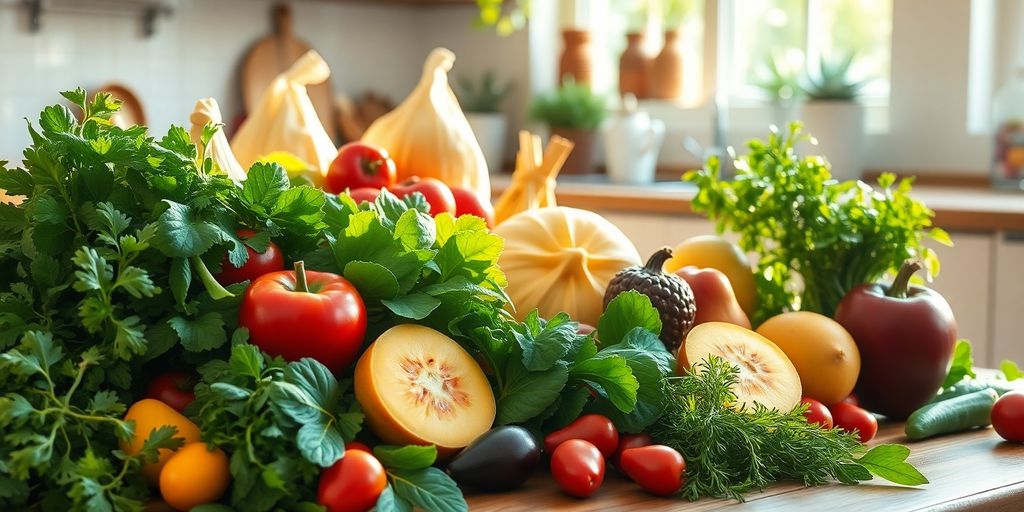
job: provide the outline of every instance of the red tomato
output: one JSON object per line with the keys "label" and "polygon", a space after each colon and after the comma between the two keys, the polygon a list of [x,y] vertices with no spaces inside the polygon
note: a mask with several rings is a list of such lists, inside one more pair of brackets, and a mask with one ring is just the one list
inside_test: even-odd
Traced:
{"label": "red tomato", "polygon": [[337,155],[330,165],[325,180],[325,187],[328,192],[336,194],[348,189],[392,187],[396,182],[397,178],[395,163],[385,149],[359,142],[352,142],[344,145],[340,148]]}
{"label": "red tomato", "polygon": [[[263,253],[258,253],[250,247],[246,246],[248,258],[245,264],[241,267],[236,267],[228,260],[227,256],[222,260],[220,273],[214,277],[220,284],[227,285],[247,281],[252,281],[265,274],[282,270],[284,266],[284,260],[282,251],[272,240]],[[237,229],[237,235],[244,240],[257,235],[255,231],[248,229]]]}
{"label": "red tomato", "polygon": [[1013,391],[1005,394],[997,400],[993,407],[991,415],[993,426],[997,433],[1007,441],[1024,443],[1024,391]]}
{"label": "red tomato", "polygon": [[389,189],[393,193],[401,199],[416,192],[423,194],[430,207],[430,215],[435,216],[445,212],[456,214],[456,202],[451,190],[442,182],[436,179],[430,178],[423,179],[413,178],[409,180]]}
{"label": "red tomato", "polygon": [[861,443],[866,443],[876,435],[878,428],[877,420],[871,413],[857,406],[843,402],[834,405],[829,408],[835,425],[848,432],[858,431]]}
{"label": "red tomato", "polygon": [[856,394],[852,393],[842,400],[842,402],[851,404],[859,407],[860,403],[859,399]]}
{"label": "red tomato", "polygon": [[473,215],[484,219],[489,228],[494,228],[494,211],[493,207],[489,201],[482,200],[475,192],[467,189],[456,187],[451,187],[451,191],[454,197],[456,206],[455,216],[469,215]]}
{"label": "red tomato", "polygon": [[614,455],[619,445],[619,435],[613,423],[606,417],[596,414],[588,414],[580,417],[569,425],[546,436],[544,442],[545,453],[552,454],[557,447],[564,442],[574,439],[579,439],[587,441],[597,447],[604,457],[610,457]]}
{"label": "red tomato", "polygon": [[186,407],[196,399],[193,391],[194,383],[193,378],[184,372],[171,371],[160,375],[153,379],[147,388],[146,397],[158,400],[164,403],[179,412],[183,412]]}
{"label": "red tomato", "polygon": [[343,458],[321,473],[318,491],[318,503],[326,508],[328,512],[365,512],[374,507],[378,498],[387,485],[386,473],[382,465],[372,454],[359,450],[347,449]]}
{"label": "red tomato", "polygon": [[269,354],[293,361],[306,357],[313,357],[337,374],[351,365],[362,346],[367,326],[367,317],[364,302],[355,287],[343,277],[329,273],[304,271],[301,261],[296,263],[296,271],[284,271],[267,274],[254,281],[246,291],[241,304],[239,322],[241,326],[248,328],[251,342]]}
{"label": "red tomato", "polygon": [[353,190],[349,190],[348,193],[353,200],[358,204],[365,202],[374,202],[380,193],[380,189],[368,188],[358,188]]}
{"label": "red tomato", "polygon": [[622,452],[627,449],[636,448],[652,445],[653,441],[650,435],[645,433],[640,433],[636,434],[626,434],[620,435],[617,450],[611,458],[612,463],[618,466]]}
{"label": "red tomato", "polygon": [[831,413],[825,405],[818,401],[812,398],[804,397],[801,402],[808,404],[808,409],[804,414],[808,423],[817,424],[822,428],[827,429],[833,428],[833,418]]}
{"label": "red tomato", "polygon": [[357,441],[353,441],[346,443],[345,450],[358,450],[373,454],[372,453],[372,449],[367,445],[363,443]]}
{"label": "red tomato", "polygon": [[667,446],[659,445],[652,445],[624,450],[621,455],[620,466],[627,476],[649,493],[660,496],[668,496],[676,493],[681,489],[685,481],[686,464],[682,455],[677,451]]}
{"label": "red tomato", "polygon": [[551,472],[554,479],[564,493],[584,499],[596,492],[603,482],[605,467],[604,458],[599,450],[592,444],[586,441],[578,439],[572,439],[558,445],[551,456]]}

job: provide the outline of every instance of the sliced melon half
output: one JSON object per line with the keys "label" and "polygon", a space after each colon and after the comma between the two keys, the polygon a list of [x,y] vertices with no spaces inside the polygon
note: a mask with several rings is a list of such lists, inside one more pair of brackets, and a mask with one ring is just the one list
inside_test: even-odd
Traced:
{"label": "sliced melon half", "polygon": [[739,368],[739,380],[733,390],[739,402],[750,408],[756,401],[766,407],[788,412],[799,403],[802,393],[800,378],[793,364],[782,350],[768,339],[748,329],[732,324],[720,322],[708,322],[694,327],[687,336],[678,358],[678,373],[682,373],[698,362],[705,360],[712,355],[720,357]]}
{"label": "sliced melon half", "polygon": [[489,382],[474,358],[452,339],[433,329],[423,326],[407,324],[394,327],[383,333],[364,353],[356,365],[354,388],[356,398],[362,407],[371,430],[384,441],[391,444],[435,444],[441,456],[452,455],[492,427],[496,411],[495,400]]}

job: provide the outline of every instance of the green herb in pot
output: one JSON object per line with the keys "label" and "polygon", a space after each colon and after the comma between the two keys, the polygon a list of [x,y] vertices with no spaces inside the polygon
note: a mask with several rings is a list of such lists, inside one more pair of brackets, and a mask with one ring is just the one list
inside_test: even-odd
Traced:
{"label": "green herb in pot", "polygon": [[820,156],[799,157],[794,146],[806,138],[799,123],[792,123],[787,133],[774,132],[765,140],[752,140],[747,144],[750,152],[737,160],[735,181],[720,175],[721,163],[715,158],[710,159],[704,169],[688,172],[682,179],[696,184],[700,188],[692,203],[694,211],[710,216],[719,232],[732,231],[740,235],[739,243],[742,249],[760,254],[756,274],[760,305],[752,320],[754,326],[783,311],[797,309],[817,312],[830,316],[847,291],[860,284],[878,281],[886,272],[895,272],[904,260],[921,258],[932,277],[939,272],[939,261],[934,251],[923,244],[926,237],[951,246],[948,234],[939,228],[931,228],[933,212],[909,195],[913,179],[896,180],[894,175],[886,173],[879,178],[875,189],[860,181],[837,182],[832,179],[829,166]]}

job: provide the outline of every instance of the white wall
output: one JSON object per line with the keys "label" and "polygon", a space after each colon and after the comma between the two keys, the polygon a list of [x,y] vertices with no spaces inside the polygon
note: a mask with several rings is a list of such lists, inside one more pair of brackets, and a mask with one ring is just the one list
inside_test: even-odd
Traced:
{"label": "white wall", "polygon": [[[30,142],[22,118],[34,120],[43,106],[62,101],[57,91],[83,86],[91,89],[108,82],[120,82],[133,89],[143,104],[153,133],[163,133],[171,123],[185,124],[197,98],[214,96],[229,120],[241,109],[238,69],[248,47],[271,31],[270,10],[273,0],[163,0],[175,9],[171,17],[160,17],[153,38],[142,38],[140,18],[44,13],[41,32],[31,34],[19,0],[0,0],[0,160],[20,161],[21,150]],[[476,6],[418,7],[361,3],[297,1],[293,3],[295,34],[317,48],[331,67],[334,89],[354,95],[371,88],[401,101],[420,77],[423,60],[433,46],[448,46],[458,55],[453,74],[475,76],[491,66],[503,76],[515,76],[525,82],[529,70],[525,33],[505,38],[470,28]],[[522,112],[527,88],[523,83],[508,106]]]}

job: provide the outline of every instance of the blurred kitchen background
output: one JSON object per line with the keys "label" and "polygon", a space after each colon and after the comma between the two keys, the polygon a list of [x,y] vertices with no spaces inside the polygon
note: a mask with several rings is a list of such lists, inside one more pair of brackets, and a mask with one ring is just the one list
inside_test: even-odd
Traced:
{"label": "blurred kitchen background", "polygon": [[[996,192],[991,183],[1020,190],[1024,145],[1024,0],[293,0],[282,5],[270,0],[0,0],[0,160],[18,161],[29,140],[23,118],[33,120],[43,106],[60,101],[57,90],[114,86],[116,96],[134,95],[132,115],[161,134],[171,123],[185,126],[197,98],[216,97],[232,131],[245,114],[245,88],[270,81],[244,64],[255,44],[274,34],[316,48],[331,67],[330,84],[312,96],[338,145],[413,90],[431,48],[447,46],[457,57],[450,79],[465,108],[496,110],[506,120],[503,134],[477,123],[497,188],[512,166],[518,129],[576,129],[581,138],[601,122],[613,142],[644,131],[659,134],[661,148],[606,147],[595,134],[593,174],[559,179],[560,202],[599,210],[631,236],[641,252],[714,229],[709,222],[690,213],[680,172],[699,165],[705,155],[767,135],[769,125],[804,119],[841,177],[871,177],[884,170],[919,177],[915,192],[937,212],[936,223],[952,232],[956,248],[938,248],[944,267],[935,285],[951,302],[964,336],[973,339],[978,363],[993,364],[1003,357],[1024,359],[1024,314],[1024,193]],[[616,161],[638,162],[647,157],[649,173],[616,165]],[[548,108],[527,116],[536,98],[549,98]],[[553,96],[567,74],[573,86]],[[633,185],[606,185],[605,163],[612,180]],[[628,91],[640,101],[619,99]],[[460,87],[468,79],[475,94]],[[592,112],[592,93],[601,107]]]}

